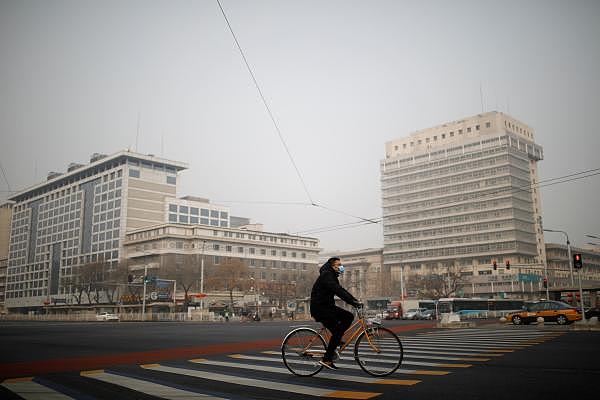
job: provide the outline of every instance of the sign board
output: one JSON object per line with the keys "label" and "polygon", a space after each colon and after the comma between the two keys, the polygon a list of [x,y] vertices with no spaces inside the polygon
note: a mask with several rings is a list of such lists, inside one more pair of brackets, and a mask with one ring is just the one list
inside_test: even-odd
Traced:
{"label": "sign board", "polygon": [[522,282],[531,282],[536,283],[540,281],[541,279],[541,277],[539,275],[535,274],[531,274],[519,273],[518,276],[518,280]]}
{"label": "sign board", "polygon": [[172,292],[173,282],[169,280],[165,280],[157,279],[155,284],[157,297],[156,300],[167,300],[172,301],[173,296]]}

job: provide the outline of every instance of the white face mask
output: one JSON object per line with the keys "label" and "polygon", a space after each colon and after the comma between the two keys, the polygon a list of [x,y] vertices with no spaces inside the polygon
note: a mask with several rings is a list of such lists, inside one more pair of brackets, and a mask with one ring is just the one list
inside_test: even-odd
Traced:
{"label": "white face mask", "polygon": [[340,274],[344,272],[345,271],[345,267],[342,265],[340,265],[338,271]]}

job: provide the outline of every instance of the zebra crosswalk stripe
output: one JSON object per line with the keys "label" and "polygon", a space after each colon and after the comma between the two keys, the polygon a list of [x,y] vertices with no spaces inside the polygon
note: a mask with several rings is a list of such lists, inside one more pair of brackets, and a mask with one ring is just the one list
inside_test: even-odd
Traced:
{"label": "zebra crosswalk stripe", "polygon": [[293,384],[289,384],[280,382],[242,377],[233,375],[183,368],[173,367],[156,364],[148,364],[146,365],[141,365],[142,368],[155,371],[187,376],[239,385],[262,388],[266,389],[320,397],[332,397],[362,399],[369,399],[380,395],[382,393],[370,392],[348,391],[343,391]]}
{"label": "zebra crosswalk stripe", "polygon": [[[422,381],[419,380],[384,379],[383,379],[346,375],[335,373],[335,374],[323,372],[319,372],[318,378],[330,379],[340,381],[345,381],[369,384],[382,384],[397,385],[412,386]],[[193,359],[189,362],[208,365],[254,370],[282,374],[290,374],[289,369],[278,367],[269,367],[262,365],[216,361],[202,359]]]}
{"label": "zebra crosswalk stripe", "polygon": [[26,400],[73,400],[73,398],[50,388],[33,381],[33,377],[25,377],[23,378],[17,378],[4,380],[1,385],[12,392]]}
{"label": "zebra crosswalk stripe", "polygon": [[194,399],[211,400],[226,400],[223,398],[214,396],[175,388],[163,385],[140,379],[133,378],[116,374],[104,372],[103,370],[98,370],[94,371],[85,371],[81,372],[82,376],[127,388],[145,394],[171,400],[190,400]]}
{"label": "zebra crosswalk stripe", "polygon": [[[429,370],[415,370],[399,368],[394,372],[402,374],[425,375],[446,375],[450,373],[449,371]],[[253,356],[238,354],[230,355],[230,357],[235,358],[239,358],[251,360],[271,362],[274,363],[282,363],[282,359],[280,358]],[[361,370],[360,366],[354,363],[343,363],[335,362],[338,367],[346,369]],[[310,362],[299,360],[288,360],[288,362],[302,364],[310,364]],[[262,354],[269,354],[280,355],[280,353],[272,351],[263,351]]]}

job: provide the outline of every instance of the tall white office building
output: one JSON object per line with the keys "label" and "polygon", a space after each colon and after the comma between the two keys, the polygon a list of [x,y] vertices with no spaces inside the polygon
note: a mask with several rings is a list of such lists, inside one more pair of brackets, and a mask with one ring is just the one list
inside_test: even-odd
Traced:
{"label": "tall white office building", "polygon": [[[542,229],[539,223],[541,214],[537,162],[543,158],[543,149],[534,142],[534,133],[531,127],[503,113],[489,112],[419,131],[386,143],[386,157],[381,162],[381,173],[384,243],[384,266],[391,268],[393,279],[399,279],[401,267],[406,274],[444,273],[451,269],[465,276],[503,273],[506,259],[515,264],[545,263],[545,249]],[[493,272],[490,266],[496,259],[499,271]]]}

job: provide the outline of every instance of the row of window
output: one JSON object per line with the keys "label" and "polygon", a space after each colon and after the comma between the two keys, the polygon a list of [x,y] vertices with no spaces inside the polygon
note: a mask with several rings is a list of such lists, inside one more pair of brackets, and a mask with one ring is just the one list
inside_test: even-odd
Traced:
{"label": "row of window", "polygon": [[195,207],[173,204],[169,204],[169,212],[174,213],[184,214],[188,214],[193,216],[197,216],[199,215],[205,217],[228,219],[228,212],[224,211],[215,210],[211,210],[203,208]]}
{"label": "row of window", "polygon": [[[134,178],[140,178],[140,170],[130,168],[129,171],[129,177]],[[166,183],[172,185],[176,185],[177,180],[176,176],[167,175],[166,178]]]}
{"label": "row of window", "polygon": [[[433,135],[432,137],[427,137],[424,139],[426,143],[434,142],[438,141],[438,137],[442,140],[448,138],[452,138],[456,135],[454,131],[450,131],[447,133],[442,133],[439,135]],[[402,143],[402,148],[405,149],[408,147],[414,147],[416,143],[416,145],[420,145],[423,143],[423,139],[417,139],[419,140]],[[458,129],[456,132],[457,136],[463,135],[463,129]],[[481,127],[479,124],[474,125],[475,131],[479,131]],[[491,122],[485,122],[485,128],[491,128]],[[467,133],[471,133],[473,127],[467,127],[466,130]],[[397,151],[399,149],[399,145],[395,145],[393,150]]]}
{"label": "row of window", "polygon": [[199,224],[203,225],[207,225],[217,227],[223,227],[228,228],[228,220],[218,220],[214,219],[202,218],[196,216],[192,216],[180,214],[179,216],[176,214],[170,214],[168,219],[170,223]]}
{"label": "row of window", "polygon": [[483,244],[455,247],[451,247],[432,249],[417,251],[411,251],[400,253],[396,253],[388,255],[384,255],[385,260],[399,260],[420,259],[424,259],[432,257],[452,257],[465,254],[482,253],[486,253],[509,250],[523,252],[535,253],[537,249],[534,244],[523,243],[515,242],[495,242]]}

